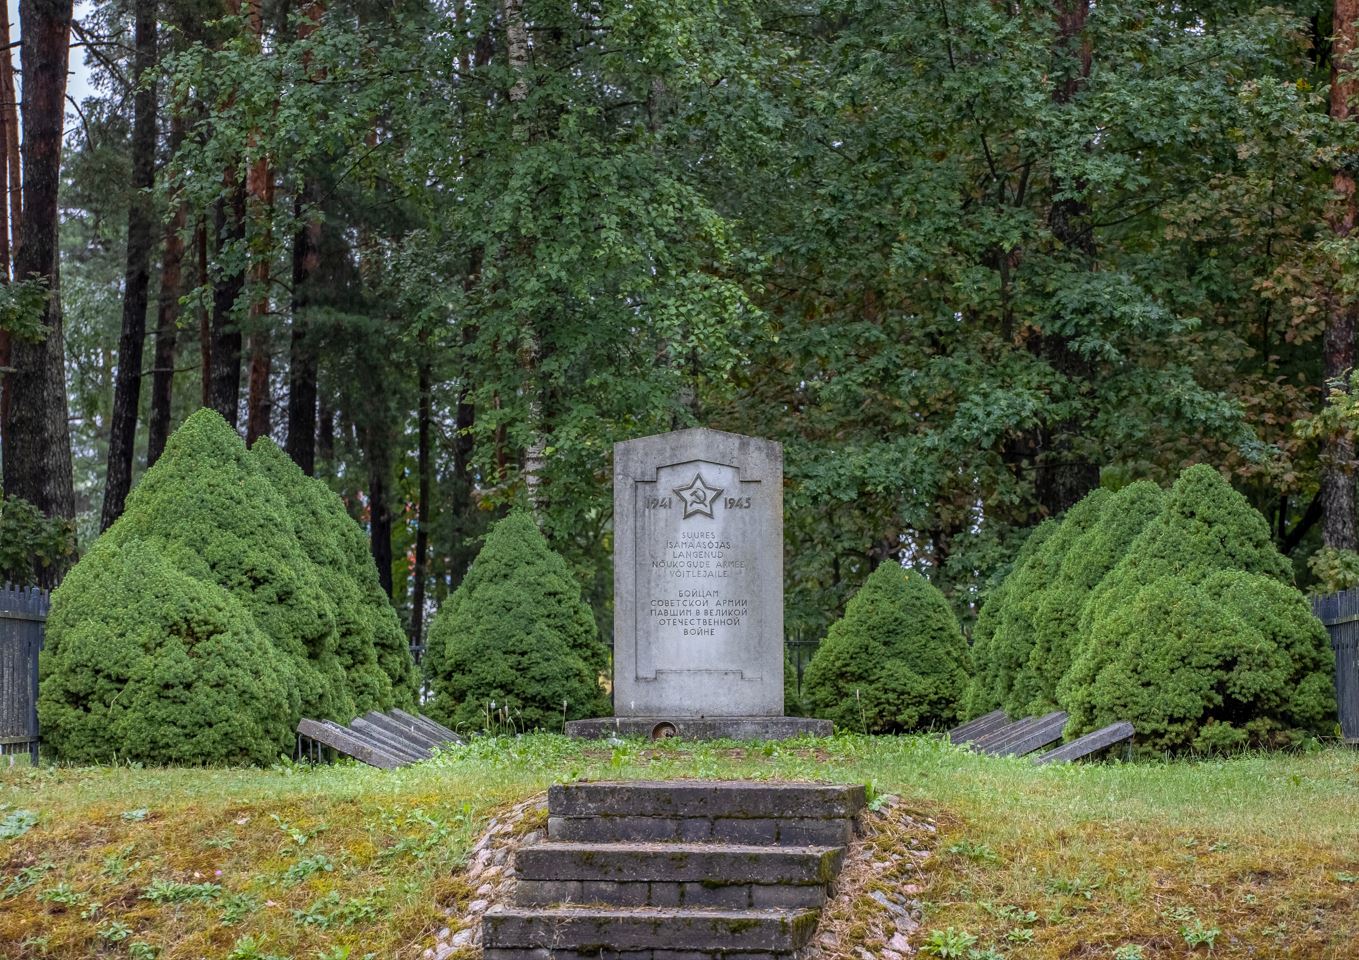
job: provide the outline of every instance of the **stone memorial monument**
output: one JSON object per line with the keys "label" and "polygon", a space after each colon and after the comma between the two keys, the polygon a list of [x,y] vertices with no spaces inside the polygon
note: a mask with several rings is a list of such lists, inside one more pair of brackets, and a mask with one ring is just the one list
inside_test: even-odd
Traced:
{"label": "stone memorial monument", "polygon": [[784,717],[782,447],[776,442],[707,429],[691,429],[618,443],[614,450],[614,717],[570,722],[566,731],[574,736],[597,737],[620,733],[665,737],[768,739],[831,732],[830,722]]}

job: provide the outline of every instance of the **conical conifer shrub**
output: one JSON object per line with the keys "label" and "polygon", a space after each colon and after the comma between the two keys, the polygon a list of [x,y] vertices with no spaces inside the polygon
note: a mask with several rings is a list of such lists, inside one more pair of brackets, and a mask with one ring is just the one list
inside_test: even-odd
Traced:
{"label": "conical conifer shrub", "polygon": [[150,543],[133,539],[118,545],[101,539],[72,570],[54,594],[41,661],[39,715],[45,745],[66,761],[102,764],[124,759],[155,764],[266,764],[289,752],[294,737],[288,720],[298,712],[295,670],[230,594],[215,585],[186,574]]}
{"label": "conical conifer shrub", "polygon": [[552,550],[529,514],[517,511],[496,524],[457,590],[441,608],[431,624],[425,664],[435,697],[426,711],[448,725],[468,729],[495,728],[561,730],[563,720],[605,715],[610,707],[601,682],[607,670],[607,649],[599,638],[597,625],[566,562]]}
{"label": "conical conifer shrub", "polygon": [[832,720],[842,729],[875,733],[899,732],[951,726],[959,719],[972,663],[957,619],[944,596],[924,576],[889,562],[878,567],[848,604],[844,617],[832,625],[804,674],[803,699],[811,715]]}

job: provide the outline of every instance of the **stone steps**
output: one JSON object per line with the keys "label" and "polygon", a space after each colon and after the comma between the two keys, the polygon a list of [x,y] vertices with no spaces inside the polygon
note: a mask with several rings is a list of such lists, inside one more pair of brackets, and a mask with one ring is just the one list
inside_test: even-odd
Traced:
{"label": "stone steps", "polygon": [[[700,953],[715,955],[735,954],[789,955],[809,943],[818,918],[817,910],[732,910],[655,908],[631,910],[597,907],[497,907],[493,907],[485,916],[485,960],[521,960],[529,956],[564,960],[568,957],[612,958],[642,951]],[[547,952],[526,954],[525,950]]]}
{"label": "stone steps", "polygon": [[522,849],[515,866],[520,881],[515,895],[520,903],[532,905],[602,903],[617,905],[667,907],[694,906],[730,908],[821,907],[828,887],[842,865],[844,847],[791,847],[682,843],[572,843],[550,842]]}
{"label": "stone steps", "polygon": [[809,942],[865,800],[864,787],[774,783],[677,781],[569,784],[550,789],[548,840],[518,850],[514,902],[492,908],[483,919],[483,942],[487,960],[789,960]]}

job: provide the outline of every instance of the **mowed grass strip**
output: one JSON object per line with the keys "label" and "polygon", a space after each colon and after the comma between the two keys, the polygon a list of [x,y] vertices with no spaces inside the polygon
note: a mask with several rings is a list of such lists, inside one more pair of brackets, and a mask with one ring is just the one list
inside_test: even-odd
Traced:
{"label": "mowed grass strip", "polygon": [[0,771],[0,821],[20,810],[37,814],[36,824],[0,845],[0,956],[172,958],[416,958],[447,920],[440,910],[464,904],[473,894],[459,877],[470,846],[495,812],[556,782],[578,778],[753,778],[861,781],[878,794],[894,793],[941,825],[924,877],[925,924],[913,942],[946,955],[1022,958],[1248,957],[1347,958],[1359,940],[1359,753],[1339,749],[1158,764],[1100,764],[1037,768],[1022,759],[986,759],[928,737],[845,737],[774,744],[629,743],[611,748],[548,736],[482,740],[416,767],[387,772],[351,765],[254,770],[93,768]]}

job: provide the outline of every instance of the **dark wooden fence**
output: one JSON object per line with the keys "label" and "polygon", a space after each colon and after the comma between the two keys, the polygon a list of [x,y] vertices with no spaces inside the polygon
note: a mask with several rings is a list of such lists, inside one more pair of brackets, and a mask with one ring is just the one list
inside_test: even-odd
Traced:
{"label": "dark wooden fence", "polygon": [[1312,598],[1313,611],[1326,627],[1336,656],[1335,679],[1342,737],[1349,743],[1359,745],[1359,589],[1352,589],[1329,595]]}
{"label": "dark wooden fence", "polygon": [[38,657],[43,641],[43,631],[49,605],[49,594],[42,590],[4,585],[0,590],[0,758],[29,752],[34,764],[38,763],[39,735],[37,713],[38,673]]}

